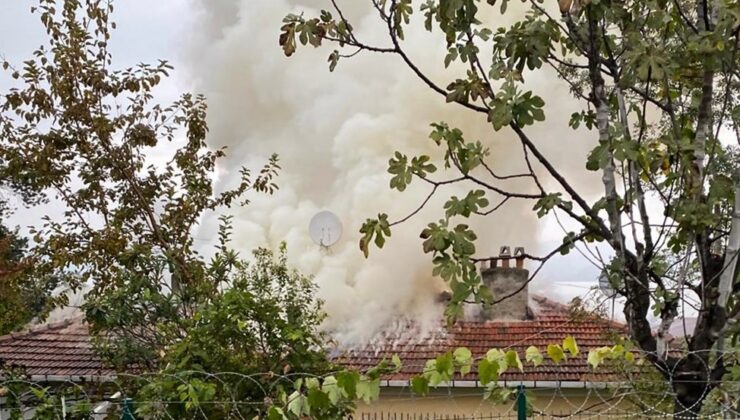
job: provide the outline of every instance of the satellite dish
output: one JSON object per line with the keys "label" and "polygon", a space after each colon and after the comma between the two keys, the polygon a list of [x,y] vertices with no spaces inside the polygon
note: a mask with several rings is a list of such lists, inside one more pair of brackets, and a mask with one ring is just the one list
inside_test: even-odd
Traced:
{"label": "satellite dish", "polygon": [[[610,320],[613,321],[614,319],[615,302],[617,298],[617,291],[612,283],[606,270],[602,270],[598,280],[598,285],[599,289],[607,298],[611,299],[611,316]],[[619,287],[619,284],[616,285]]]}
{"label": "satellite dish", "polygon": [[309,226],[309,234],[314,243],[323,247],[329,247],[337,243],[341,236],[342,232],[342,224],[338,217],[333,213],[329,211],[321,211],[312,217]]}
{"label": "satellite dish", "polygon": [[616,292],[610,281],[608,274],[606,270],[602,270],[598,280],[598,285],[599,289],[604,295],[608,297],[612,297],[616,296]]}

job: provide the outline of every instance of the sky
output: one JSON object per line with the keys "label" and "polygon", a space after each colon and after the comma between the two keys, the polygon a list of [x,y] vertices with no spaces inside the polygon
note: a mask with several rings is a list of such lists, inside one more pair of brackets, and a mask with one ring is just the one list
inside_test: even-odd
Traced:
{"label": "sky", "polygon": [[[361,221],[385,210],[395,219],[413,209],[426,192],[418,185],[402,195],[389,191],[385,167],[393,149],[404,148],[407,153],[429,152],[428,123],[443,118],[490,142],[496,163],[506,170],[515,170],[510,154],[519,153],[508,144],[504,135],[491,137],[486,124],[481,125],[432,94],[399,63],[388,57],[366,56],[341,64],[335,73],[329,74],[325,60],[329,50],[299,52],[295,58],[284,58],[277,44],[281,16],[289,12],[314,9],[323,3],[317,0],[118,0],[113,17],[118,26],[112,37],[111,48],[117,68],[166,58],[176,69],[154,93],[164,103],[187,91],[205,93],[209,100],[210,143],[214,146],[228,146],[229,157],[219,166],[219,186],[228,187],[241,165],[257,166],[272,152],[280,154],[284,171],[278,179],[281,189],[277,195],[234,211],[237,230],[233,245],[245,255],[256,246],[274,246],[287,240],[291,263],[316,278],[328,310],[345,318],[358,311],[357,305],[367,305],[366,316],[356,317],[358,325],[368,323],[373,313],[429,309],[425,306],[438,284],[430,280],[430,257],[421,253],[418,232],[428,222],[441,217],[441,200],[417,219],[395,231],[386,251],[375,252],[368,261],[362,258],[355,242]],[[500,216],[477,222],[481,254],[493,256],[500,245],[525,245],[531,253],[548,250],[560,243],[564,234],[554,219],[539,221],[531,215],[531,203],[506,209]],[[533,292],[564,301],[588,291],[598,276],[598,270],[577,252],[551,260],[530,287]],[[18,63],[43,41],[40,23],[28,12],[34,1],[7,0],[0,2],[0,57]],[[565,151],[558,141],[589,138],[582,133],[573,134],[562,119],[532,130],[544,149],[587,191],[597,192],[595,179],[581,168],[589,145],[586,141]],[[308,235],[309,217],[324,208],[338,213],[345,227],[344,239],[327,253],[312,244]],[[408,40],[415,58],[442,79],[440,43],[421,34]],[[351,19],[356,18],[358,33],[382,43],[382,35],[359,2],[346,0]],[[36,223],[44,215],[58,211],[53,204],[18,213],[10,222],[23,227]],[[530,83],[545,90],[545,99],[562,101],[563,114],[567,111],[567,90],[555,89],[535,77]],[[206,246],[215,236],[215,214],[204,219],[196,237]],[[402,298],[388,298],[388,288],[395,289]],[[0,89],[7,88],[7,80],[0,78]]]}

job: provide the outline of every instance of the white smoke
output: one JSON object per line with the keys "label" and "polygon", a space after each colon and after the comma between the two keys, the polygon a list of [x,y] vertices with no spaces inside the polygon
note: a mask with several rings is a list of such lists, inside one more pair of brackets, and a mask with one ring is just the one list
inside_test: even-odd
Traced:
{"label": "white smoke", "polygon": [[[390,190],[386,164],[396,149],[411,156],[440,153],[428,137],[431,122],[444,121],[463,130],[468,138],[479,140],[492,149],[491,164],[500,174],[523,171],[522,149],[517,139],[509,132],[494,133],[483,116],[449,104],[419,81],[395,55],[363,54],[340,62],[335,73],[329,73],[326,59],[333,46],[317,49],[303,47],[290,59],[284,57],[277,41],[282,19],[286,13],[304,11],[311,17],[330,3],[308,0],[196,0],[199,10],[190,69],[197,80],[198,91],[208,96],[212,146],[228,146],[228,156],[220,170],[219,182],[224,186],[235,185],[240,165],[259,166],[272,152],[279,153],[283,169],[278,180],[280,191],[274,196],[255,200],[247,207],[235,209],[234,246],[245,254],[255,246],[275,246],[286,240],[291,263],[302,272],[314,275],[330,317],[328,324],[342,342],[369,337],[377,327],[399,313],[419,317],[437,315],[435,297],[444,285],[432,277],[431,256],[423,254],[418,234],[427,223],[441,218],[441,204],[451,195],[463,196],[471,185],[445,189],[417,217],[393,229],[393,235],[383,250],[373,249],[368,260],[358,251],[359,227],[365,219],[386,211],[394,221],[410,213],[430,190],[417,180],[404,194]],[[568,90],[551,75],[528,75],[528,86],[555,107],[549,107],[548,122],[527,130],[546,152],[564,165],[573,160],[580,169],[586,152],[594,144],[581,134],[583,147],[573,147],[575,134],[567,127],[567,117],[572,111]],[[537,252],[538,221],[531,212],[532,201],[508,204],[493,216],[471,222],[479,235],[478,254],[493,255],[500,245],[524,245]],[[418,65],[443,86],[454,74],[443,69],[444,48],[442,35],[425,33],[417,15],[404,45]],[[388,46],[386,29],[368,6],[370,1],[346,0],[347,14],[361,39],[372,45]],[[341,240],[326,253],[310,241],[308,231],[309,218],[324,208],[338,214],[346,229]],[[215,218],[204,221],[200,237],[215,232]],[[500,14],[491,12],[493,27],[505,24]],[[437,179],[447,179],[456,174],[439,171]],[[566,135],[570,150],[562,149]],[[521,189],[522,183],[510,184]],[[514,2],[509,7],[523,7]]]}

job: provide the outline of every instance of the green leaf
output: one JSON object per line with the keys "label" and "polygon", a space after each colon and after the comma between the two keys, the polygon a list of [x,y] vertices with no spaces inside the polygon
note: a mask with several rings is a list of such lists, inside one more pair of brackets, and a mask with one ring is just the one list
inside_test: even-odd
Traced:
{"label": "green leaf", "polygon": [[579,352],[579,349],[577,344],[575,338],[571,336],[568,336],[564,339],[562,348],[566,350],[574,357],[577,356]]}
{"label": "green leaf", "polygon": [[346,393],[343,389],[339,387],[337,379],[333,376],[327,376],[324,380],[322,386],[322,390],[328,397],[330,402],[335,405],[343,398],[346,397]]}
{"label": "green leaf", "polygon": [[462,364],[467,363],[471,360],[472,356],[472,354],[470,350],[469,349],[464,347],[461,347],[454,350],[453,355],[456,362]]}
{"label": "green leaf", "polygon": [[380,380],[379,378],[371,380],[366,378],[359,381],[356,388],[357,392],[357,397],[366,403],[369,404],[373,402],[378,399],[380,391]]}
{"label": "green leaf", "polygon": [[498,378],[499,366],[497,362],[488,360],[489,359],[485,358],[480,361],[478,365],[478,369],[479,379],[482,385],[486,385],[490,383],[496,382]]}
{"label": "green leaf", "polygon": [[463,348],[458,348],[453,352],[453,356],[456,363],[460,370],[460,374],[464,376],[470,372],[472,365],[473,360],[471,351],[469,349],[462,347]]}
{"label": "green leaf", "polygon": [[502,128],[509,125],[513,121],[514,117],[512,108],[506,103],[499,101],[494,101],[494,105],[489,113],[488,117],[488,121],[492,123],[495,130],[498,131]]}
{"label": "green leaf", "polygon": [[318,379],[319,378],[309,377],[307,378],[306,378],[304,382],[307,389],[319,389],[320,387],[320,383]]}
{"label": "green leaf", "polygon": [[608,145],[604,144],[600,144],[593,149],[589,154],[587,158],[586,169],[593,171],[597,171],[602,169],[606,167],[609,162],[609,152]]}
{"label": "green leaf", "polygon": [[560,345],[549,344],[547,348],[547,353],[553,362],[557,364],[561,362],[566,357],[563,350]]}
{"label": "green leaf", "polygon": [[333,405],[328,395],[319,389],[309,389],[306,401],[310,410],[315,410],[319,411],[328,409]]}
{"label": "green leaf", "polygon": [[485,192],[481,190],[473,190],[468,192],[467,196],[461,200],[454,196],[445,203],[444,207],[446,210],[446,217],[449,218],[458,215],[465,217],[469,217],[473,213],[479,212],[483,208],[487,207],[489,205],[489,201],[485,197]]}
{"label": "green leaf", "polygon": [[282,409],[278,407],[274,406],[272,406],[268,411],[268,417],[267,415],[268,420],[287,420],[288,418],[284,413]]}
{"label": "green leaf", "polygon": [[402,366],[402,362],[398,355],[396,354],[395,353],[392,357],[392,362],[396,370],[399,370]]}
{"label": "green leaf", "polygon": [[288,403],[287,407],[288,411],[299,417],[310,414],[310,410],[306,396],[302,394],[295,390],[288,398]]}
{"label": "green leaf", "polygon": [[592,366],[593,369],[595,369],[600,365],[603,360],[603,353],[597,349],[593,349],[589,351],[587,359],[588,364]]}
{"label": "green leaf", "polygon": [[415,394],[424,396],[429,393],[429,381],[426,377],[422,376],[414,376],[411,381],[411,389]]}
{"label": "green leaf", "polygon": [[336,374],[337,381],[337,385],[343,390],[347,397],[351,399],[355,399],[357,395],[357,385],[360,381],[360,373],[353,371],[343,371]]}
{"label": "green leaf", "polygon": [[452,353],[448,352],[444,354],[439,356],[435,360],[435,367],[437,372],[447,381],[451,379],[454,372],[454,361]]}
{"label": "green leaf", "polygon": [[405,190],[407,185],[410,184],[413,178],[413,174],[409,169],[407,156],[400,153],[401,152],[396,151],[393,158],[389,159],[388,169],[388,173],[394,175],[390,181],[390,189],[396,189],[401,192]]}
{"label": "green leaf", "polygon": [[570,209],[572,209],[572,204],[570,201],[566,201],[562,199],[562,193],[550,193],[541,198],[537,201],[533,207],[533,210],[537,212],[537,216],[541,218],[547,214],[554,208],[560,206]]}
{"label": "green leaf", "polygon": [[385,238],[391,236],[391,232],[387,214],[383,213],[379,214],[377,219],[367,219],[359,231],[363,234],[359,242],[359,246],[366,258],[369,254],[369,244],[374,238],[374,242],[378,248],[382,248],[385,242]]}
{"label": "green leaf", "polygon": [[506,352],[506,359],[507,365],[512,367],[516,367],[521,371],[523,371],[523,365],[519,357],[518,353],[514,350],[510,350]]}
{"label": "green leaf", "polygon": [[526,361],[532,363],[536,367],[542,364],[544,358],[536,346],[531,346],[526,349],[525,353],[525,357]]}

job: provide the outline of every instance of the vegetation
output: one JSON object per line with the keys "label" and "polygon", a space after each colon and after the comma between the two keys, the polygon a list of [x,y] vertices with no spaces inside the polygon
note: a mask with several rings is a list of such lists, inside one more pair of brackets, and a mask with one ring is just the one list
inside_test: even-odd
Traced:
{"label": "vegetation", "polygon": [[[48,44],[34,51],[33,57],[20,65],[4,62],[3,67],[15,84],[0,100],[0,157],[2,178],[22,187],[25,192],[51,199],[64,210],[62,218],[46,218],[43,225],[32,230],[34,244],[29,251],[35,277],[55,276],[70,290],[89,287],[85,311],[94,332],[100,332],[107,352],[118,365],[133,363],[157,365],[152,353],[181,337],[183,320],[218,293],[219,284],[207,272],[205,259],[194,251],[192,233],[203,214],[245,199],[244,194],[251,190],[270,194],[276,187],[272,180],[278,168],[274,155],[255,177],[244,167],[241,182],[233,189],[215,195],[212,183],[216,162],[225,152],[207,148],[206,105],[203,98],[186,94],[168,107],[155,102],[152,91],[172,69],[164,60],[155,66],[143,65],[116,71],[107,45],[114,23],[108,18],[114,7],[109,3],[41,0],[35,9],[48,35]],[[167,160],[154,162],[147,158],[153,150],[162,150],[163,143],[175,150]]]}
{"label": "vegetation", "polygon": [[[193,233],[204,213],[221,211],[235,203],[247,205],[249,192],[270,194],[276,189],[277,159],[275,155],[255,174],[243,167],[241,181],[232,189],[215,194],[213,184],[216,163],[226,152],[208,148],[205,98],[186,94],[169,106],[159,105],[152,92],[172,68],[165,62],[115,71],[108,44],[115,23],[109,18],[114,8],[109,1],[41,0],[35,9],[48,35],[48,44],[37,49],[23,64],[1,63],[15,85],[0,97],[0,176],[2,187],[17,190],[24,199],[53,202],[64,209],[61,218],[46,217],[42,225],[31,230],[32,246],[3,227],[2,287],[15,287],[15,272],[27,271],[29,278],[56,278],[62,287],[72,290],[87,289],[83,309],[100,355],[122,373],[120,386],[141,402],[135,410],[147,417],[190,416],[200,413],[216,418],[239,413],[248,415],[337,417],[352,408],[356,398],[369,400],[379,392],[380,368],[364,373],[334,370],[323,347],[325,337],[317,329],[324,317],[311,280],[287,268],[285,248],[276,257],[270,250],[257,250],[249,263],[228,246],[231,229],[229,216],[222,216],[217,249],[210,259],[194,250]],[[35,418],[58,418],[64,410],[63,395],[73,404],[66,416],[90,418],[91,405],[84,384],[49,387],[25,383],[22,371],[5,371],[0,394],[12,406],[36,406]],[[13,295],[0,288],[4,307],[33,306],[35,297],[21,289]],[[153,151],[175,150],[167,160],[151,161]],[[28,320],[27,316],[7,319],[16,326]],[[235,405],[204,403],[214,401],[235,401]],[[227,378],[209,375],[229,371]],[[153,402],[181,402],[160,405]]]}
{"label": "vegetation", "polygon": [[63,297],[52,295],[58,283],[54,277],[38,277],[31,275],[31,269],[32,262],[26,257],[27,251],[27,240],[19,236],[18,232],[10,229],[2,223],[6,210],[0,202],[0,297],[0,336],[21,328],[36,317],[43,318],[48,311],[58,303],[64,301]]}
{"label": "vegetation", "polygon": [[[195,312],[181,339],[165,349],[162,361],[163,367],[156,379],[145,384],[137,395],[138,401],[177,401],[183,398],[183,387],[192,387],[185,395],[187,399],[196,398],[190,404],[168,405],[144,404],[137,411],[146,416],[183,418],[193,414],[193,410],[205,413],[209,419],[240,415],[249,418],[259,415],[264,416],[272,404],[232,405],[232,400],[261,402],[286,400],[295,380],[309,374],[315,377],[324,376],[337,369],[330,364],[325,351],[326,337],[318,329],[324,317],[320,302],[314,298],[315,285],[307,278],[288,268],[284,248],[276,259],[269,250],[260,249],[254,252],[254,262],[246,263],[220,252],[211,264],[223,279],[220,283],[223,292]],[[332,405],[326,396],[310,392],[309,402],[318,417],[337,417],[352,407],[352,400]],[[198,406],[197,401],[223,401],[223,404]],[[215,380],[206,373],[229,372]]]}
{"label": "vegetation", "polygon": [[[460,218],[489,216],[512,200],[529,200],[539,217],[558,212],[581,228],[566,235],[561,245],[544,256],[525,256],[542,263],[577,246],[600,244],[615,255],[603,264],[618,293],[627,299],[625,310],[632,341],[672,389],[674,412],[695,417],[724,375],[740,376],[736,358],[710,356],[738,336],[737,256],[740,249],[740,178],[736,150],[719,133],[738,133],[737,63],[740,4],[733,0],[664,1],[560,0],[557,20],[539,0],[531,0],[525,20],[503,28],[488,28],[479,16],[482,8],[496,7],[507,14],[508,0],[429,0],[419,7],[411,0],[371,0],[380,21],[388,27],[389,47],[370,46],[358,39],[337,4],[316,18],[287,15],[279,41],[289,56],[299,44],[337,43],[338,49],[330,54],[330,68],[361,51],[397,54],[431,90],[484,119],[522,145],[525,173],[501,176],[488,162],[491,151],[444,122],[432,123],[431,140],[442,149],[442,160],[396,153],[390,160],[391,187],[403,191],[410,182],[427,182],[433,196],[447,183],[474,183],[469,195],[449,198],[443,218],[422,231],[423,248],[454,293],[447,314],[454,320],[466,300],[492,305],[508,297],[494,296],[482,285],[476,266],[475,234]],[[88,288],[84,309],[102,355],[122,372],[145,371],[151,375],[119,375],[138,403],[135,411],[144,417],[246,416],[285,419],[339,417],[352,409],[356,400],[371,402],[378,398],[381,374],[396,372],[403,364],[397,357],[363,373],[332,366],[321,346],[324,339],[318,328],[324,316],[310,280],[287,268],[285,251],[257,250],[249,263],[228,247],[231,220],[223,216],[216,253],[209,259],[194,251],[193,232],[204,214],[247,202],[249,191],[271,194],[279,167],[275,155],[255,174],[243,167],[241,183],[219,194],[213,190],[214,169],[225,151],[208,149],[205,98],[186,94],[169,106],[158,104],[152,92],[172,68],[165,62],[116,71],[107,45],[114,25],[110,1],[40,0],[36,8],[49,40],[22,64],[1,63],[15,85],[0,97],[0,186],[18,191],[25,200],[52,200],[63,208],[62,218],[49,218],[31,232],[32,245],[4,227],[0,229],[1,306],[23,309],[0,320],[2,328],[12,329],[64,299],[48,299],[57,284],[72,290]],[[550,68],[584,106],[569,121],[572,127],[594,130],[594,148],[585,166],[601,174],[605,194],[590,203],[537,147],[525,128],[547,118],[546,102],[526,87],[527,74]],[[475,366],[490,400],[507,401],[512,394],[497,385],[500,373],[549,360],[556,364],[580,353],[574,338],[566,337],[562,342],[524,353],[494,348],[478,361],[465,347],[433,358],[411,385],[420,395]],[[443,32],[448,53],[444,65],[462,62],[467,70],[442,89],[407,56],[402,44],[415,11],[424,14],[426,30]],[[11,396],[11,404],[37,403],[36,418],[58,418],[64,395],[78,395],[81,389],[55,390],[14,381],[0,392],[24,392],[25,402]],[[701,315],[683,353],[668,350],[667,333],[686,297],[693,294]],[[362,225],[360,247],[367,255],[371,242],[382,247],[396,222],[383,213]],[[607,362],[632,363],[635,355],[627,344],[590,350],[587,360],[595,369]],[[529,180],[534,191],[511,191],[504,181],[512,176]],[[66,415],[89,419],[91,406],[85,399]],[[148,157],[166,145],[175,150],[166,160],[154,161]],[[433,179],[439,166],[457,174],[450,182]],[[662,321],[654,336],[647,318],[651,309]],[[659,221],[647,204],[660,206]]]}
{"label": "vegetation", "polygon": [[[444,122],[433,122],[430,138],[443,151],[440,163],[427,156],[407,156],[400,151],[390,158],[391,187],[402,192],[411,181],[427,183],[431,195],[440,194],[444,185],[467,182],[472,186],[466,197],[450,197],[441,220],[432,223],[421,233],[424,251],[430,254],[437,274],[446,280],[454,293],[448,312],[454,319],[467,299],[493,305],[507,296],[491,296],[476,269],[476,234],[459,218],[494,217],[497,209],[515,200],[528,200],[539,217],[554,213],[580,228],[565,235],[562,245],[543,256],[526,256],[542,263],[577,246],[607,248],[614,257],[602,265],[626,303],[624,311],[632,339],[672,387],[676,414],[691,418],[699,413],[705,397],[735,365],[725,358],[710,360],[712,350],[725,344],[724,338],[738,335],[740,316],[736,262],[740,248],[740,177],[737,157],[738,95],[740,3],[733,0],[560,0],[557,5],[536,0],[522,1],[527,13],[523,19],[503,28],[483,17],[483,13],[511,13],[509,0],[369,0],[380,24],[387,28],[387,44],[369,44],[358,37],[337,1],[317,16],[286,15],[279,41],[286,55],[291,56],[299,45],[320,46],[329,43],[336,48],[329,56],[330,70],[359,53],[384,53],[398,57],[433,92],[490,122],[491,130],[521,145],[523,174],[499,174],[489,159],[493,151]],[[534,139],[527,128],[546,119],[550,107],[526,85],[530,74],[541,72],[566,85],[582,108],[567,121],[573,128],[593,131],[593,148],[584,166],[601,174],[603,194],[593,201],[577,188],[538,147],[538,143],[557,139]],[[426,30],[441,33],[447,53],[443,65],[461,73],[444,84],[433,80],[408,54],[403,43],[413,18],[422,19]],[[668,352],[668,330],[684,304],[695,304],[699,317],[684,354]],[[372,242],[381,248],[396,222],[384,213],[362,225],[360,247],[366,255]],[[506,180],[515,177],[531,181],[522,190],[512,190]],[[448,182],[434,178],[439,167],[454,174]],[[652,311],[662,320],[654,335],[648,318]]]}

